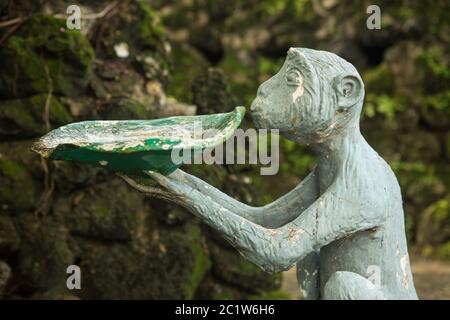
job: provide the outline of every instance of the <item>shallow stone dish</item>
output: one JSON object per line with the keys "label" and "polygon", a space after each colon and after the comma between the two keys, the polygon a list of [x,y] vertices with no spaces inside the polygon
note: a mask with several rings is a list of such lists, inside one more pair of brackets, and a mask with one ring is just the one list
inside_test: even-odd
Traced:
{"label": "shallow stone dish", "polygon": [[236,107],[232,112],[208,115],[188,116],[177,116],[152,120],[86,121],[69,124],[51,131],[41,138],[32,146],[32,150],[45,158],[56,160],[76,161],[125,173],[139,173],[145,170],[156,171],[166,175],[172,172],[182,165],[182,163],[174,163],[171,156],[173,151],[186,150],[200,150],[214,147],[222,143],[231,137],[240,124],[245,114],[245,107]]}

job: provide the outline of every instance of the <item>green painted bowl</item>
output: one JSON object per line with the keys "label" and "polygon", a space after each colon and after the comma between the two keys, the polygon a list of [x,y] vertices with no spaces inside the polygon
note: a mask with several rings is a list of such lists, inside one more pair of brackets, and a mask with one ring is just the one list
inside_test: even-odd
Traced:
{"label": "green painted bowl", "polygon": [[245,114],[245,107],[236,107],[232,112],[219,114],[192,116],[176,116],[167,118],[148,120],[100,121],[88,121],[73,123],[53,130],[41,138],[32,146],[32,150],[44,157],[56,160],[76,161],[125,173],[138,174],[144,170],[156,171],[166,175],[172,172],[183,164],[172,161],[172,152],[183,150],[201,150],[214,147],[222,143],[231,137],[240,124]]}

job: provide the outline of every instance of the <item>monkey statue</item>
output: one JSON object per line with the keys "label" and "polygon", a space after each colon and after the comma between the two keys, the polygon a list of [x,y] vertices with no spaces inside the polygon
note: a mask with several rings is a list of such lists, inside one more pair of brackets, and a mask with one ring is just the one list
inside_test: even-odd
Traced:
{"label": "monkey statue", "polygon": [[[274,202],[262,207],[252,207],[230,197],[198,178],[179,169],[167,176],[151,171],[145,173],[158,182],[158,187],[144,185],[127,176],[122,177],[133,187],[145,193],[180,204],[220,233],[247,259],[269,273],[286,270],[296,264],[299,285],[305,299],[417,299],[410,266],[405,233],[401,193],[396,177],[387,163],[370,147],[361,134],[359,124],[364,95],[364,83],[353,65],[333,53],[303,48],[289,48],[285,62],[279,72],[260,86],[251,107],[254,123],[258,128],[276,129],[287,138],[298,143],[309,145],[317,156],[317,166],[298,186]],[[373,281],[372,276],[376,273],[378,281]]]}

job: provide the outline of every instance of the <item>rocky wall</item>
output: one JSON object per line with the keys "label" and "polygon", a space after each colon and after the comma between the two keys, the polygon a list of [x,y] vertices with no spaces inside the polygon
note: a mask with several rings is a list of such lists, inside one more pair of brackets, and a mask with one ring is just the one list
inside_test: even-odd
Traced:
{"label": "rocky wall", "polygon": [[[282,275],[268,275],[245,261],[223,240],[181,208],[159,200],[144,197],[112,173],[101,169],[66,162],[44,161],[30,151],[31,143],[51,129],[71,122],[96,119],[147,119],[178,114],[194,114],[198,106],[184,103],[166,95],[166,88],[171,79],[172,58],[171,47],[157,13],[144,1],[120,1],[104,15],[83,22],[81,30],[70,30],[66,28],[65,11],[70,1],[0,1],[0,11],[3,18],[24,17],[18,24],[0,30],[0,297],[8,299],[37,298],[98,299],[178,299],[257,298],[264,294],[278,294]],[[230,110],[234,107],[223,74],[219,71],[211,73],[206,66],[195,87],[183,86],[180,90],[194,97],[202,114]],[[196,174],[239,198],[257,202],[257,193],[226,165],[193,168]],[[81,267],[81,290],[66,289],[67,267],[73,263]],[[101,12],[111,1],[80,1],[83,15]]]}

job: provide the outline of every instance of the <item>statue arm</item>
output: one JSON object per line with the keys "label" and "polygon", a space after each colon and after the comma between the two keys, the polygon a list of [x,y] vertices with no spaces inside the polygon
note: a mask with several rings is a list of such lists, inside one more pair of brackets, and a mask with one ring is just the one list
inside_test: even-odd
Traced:
{"label": "statue arm", "polygon": [[276,272],[288,269],[307,255],[334,241],[345,237],[359,231],[375,228],[383,223],[384,217],[373,203],[362,203],[342,198],[333,192],[333,185],[300,215],[292,221],[279,228],[273,229],[264,227],[234,213],[197,190],[169,175],[167,177],[157,173],[148,173],[164,188],[170,191],[175,201],[181,204],[207,224],[217,230],[246,258],[268,272]]}
{"label": "statue arm", "polygon": [[177,170],[171,175],[178,180],[188,184],[206,196],[212,199],[213,201],[236,214],[262,226],[274,228],[282,225],[290,221],[311,204],[318,196],[318,185],[315,170],[308,175],[301,183],[288,193],[268,205],[260,207],[254,207],[238,201],[200,179],[181,170]]}

